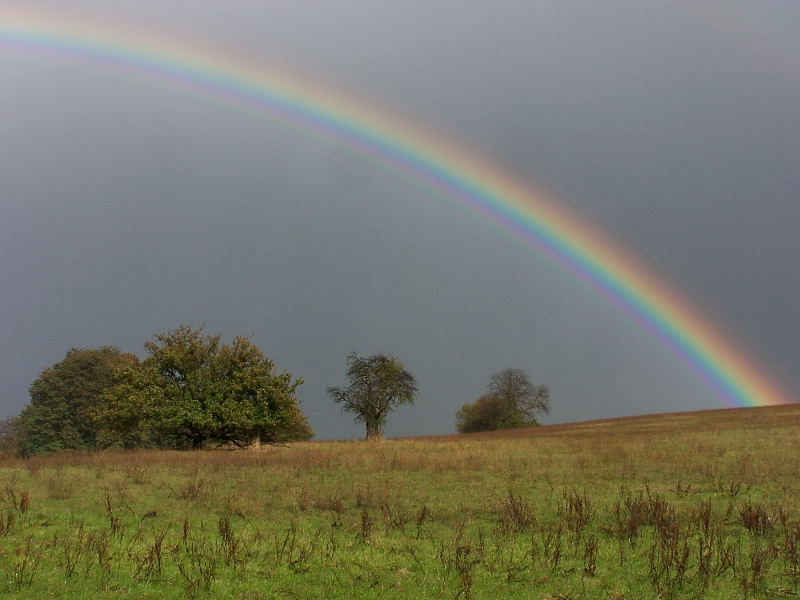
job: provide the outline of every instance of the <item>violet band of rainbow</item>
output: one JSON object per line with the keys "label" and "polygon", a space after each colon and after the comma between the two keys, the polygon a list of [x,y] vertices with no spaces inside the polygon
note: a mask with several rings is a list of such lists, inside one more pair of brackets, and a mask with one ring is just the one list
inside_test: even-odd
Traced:
{"label": "violet band of rainbow", "polygon": [[793,400],[774,382],[765,369],[682,298],[679,293],[594,228],[530,185],[522,183],[496,164],[388,112],[303,77],[198,43],[185,44],[89,18],[37,12],[21,7],[0,8],[0,51],[58,56],[165,80],[259,110],[336,138],[373,157],[396,166],[443,191],[456,202],[497,225],[522,242],[549,255],[576,276],[599,291],[644,328],[673,350],[715,393],[731,406],[757,406],[789,403]]}

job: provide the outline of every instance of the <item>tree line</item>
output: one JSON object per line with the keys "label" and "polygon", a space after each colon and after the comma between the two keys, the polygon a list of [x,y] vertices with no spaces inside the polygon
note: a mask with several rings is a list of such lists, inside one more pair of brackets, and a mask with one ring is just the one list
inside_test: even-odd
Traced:
{"label": "tree line", "polygon": [[176,329],[157,334],[144,345],[148,355],[142,360],[111,345],[96,349],[71,349],[63,360],[44,370],[30,387],[31,402],[20,414],[16,426],[20,454],[26,455],[63,450],[86,451],[109,448],[200,448],[210,444],[232,444],[240,446],[310,439],[314,434],[296,399],[295,391],[303,381],[289,373],[277,372],[275,366],[248,337],[238,336],[229,344],[223,343],[220,335],[207,335],[200,329],[183,324]]}
{"label": "tree line", "polygon": [[[220,335],[208,335],[200,328],[184,325],[156,335],[144,345],[147,355],[143,360],[112,345],[94,349],[72,348],[63,360],[45,369],[29,388],[31,400],[18,417],[0,422],[0,451],[14,451],[26,456],[44,452],[147,448],[196,449],[214,445],[245,446],[307,440],[315,435],[294,394],[303,381],[287,372],[278,372],[273,362],[247,337],[236,336],[230,344],[223,343]],[[380,354],[364,357],[351,353],[347,358],[347,385],[329,387],[326,393],[365,426],[368,441],[382,438],[388,415],[401,405],[413,404],[417,390],[416,379],[397,357]],[[549,389],[534,385],[523,370],[509,367],[491,376],[486,393],[472,403],[464,404],[456,414],[456,429],[462,433],[538,425],[537,414],[549,411]]]}

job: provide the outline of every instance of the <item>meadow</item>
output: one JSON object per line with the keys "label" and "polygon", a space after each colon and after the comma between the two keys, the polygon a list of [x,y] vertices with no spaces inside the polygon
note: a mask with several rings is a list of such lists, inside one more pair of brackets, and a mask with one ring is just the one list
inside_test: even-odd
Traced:
{"label": "meadow", "polygon": [[533,598],[537,599],[788,598],[800,596],[800,427],[800,406],[784,406],[657,415],[485,434],[364,442],[306,442],[254,451],[139,452],[57,456],[0,460],[0,593],[4,598],[301,599]]}

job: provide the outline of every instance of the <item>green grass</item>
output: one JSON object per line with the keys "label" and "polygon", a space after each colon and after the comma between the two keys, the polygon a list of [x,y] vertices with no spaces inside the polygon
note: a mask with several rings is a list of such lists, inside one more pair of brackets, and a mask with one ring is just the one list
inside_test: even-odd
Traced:
{"label": "green grass", "polygon": [[490,434],[390,441],[305,443],[259,451],[151,452],[68,455],[0,462],[0,595],[5,598],[224,598],[247,600],[287,598],[547,598],[551,599],[732,598],[788,598],[800,596],[800,478],[800,411],[794,406],[644,417]]}

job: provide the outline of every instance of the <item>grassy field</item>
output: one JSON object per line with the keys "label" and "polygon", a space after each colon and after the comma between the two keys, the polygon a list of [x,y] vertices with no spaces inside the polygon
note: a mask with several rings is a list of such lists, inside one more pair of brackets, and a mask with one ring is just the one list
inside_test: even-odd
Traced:
{"label": "grassy field", "polygon": [[800,597],[800,406],[659,415],[547,427],[506,433],[387,441],[306,443],[260,451],[148,452],[58,456],[0,462],[0,595],[5,598],[302,599],[535,598],[539,599],[782,598]]}

